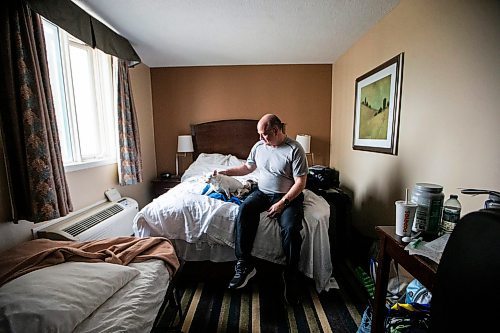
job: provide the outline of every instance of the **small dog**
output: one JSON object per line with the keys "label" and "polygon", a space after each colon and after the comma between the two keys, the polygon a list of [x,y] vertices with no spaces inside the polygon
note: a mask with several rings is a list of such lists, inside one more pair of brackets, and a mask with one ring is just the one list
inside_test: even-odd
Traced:
{"label": "small dog", "polygon": [[206,183],[210,184],[211,188],[206,194],[213,192],[224,193],[229,200],[231,194],[244,187],[244,185],[239,181],[229,176],[221,174],[215,174],[217,175],[210,174],[207,178]]}

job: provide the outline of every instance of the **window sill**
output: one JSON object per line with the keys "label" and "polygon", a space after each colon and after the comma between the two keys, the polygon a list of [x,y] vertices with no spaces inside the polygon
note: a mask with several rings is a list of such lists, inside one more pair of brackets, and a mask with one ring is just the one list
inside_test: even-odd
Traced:
{"label": "window sill", "polygon": [[103,160],[96,160],[79,163],[74,163],[65,165],[64,168],[66,173],[68,173],[81,170],[93,168],[117,163],[116,159],[107,159]]}

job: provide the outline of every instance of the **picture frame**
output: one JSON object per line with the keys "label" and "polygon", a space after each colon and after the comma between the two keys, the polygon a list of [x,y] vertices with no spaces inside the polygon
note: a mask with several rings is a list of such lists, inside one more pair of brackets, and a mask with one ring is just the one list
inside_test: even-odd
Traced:
{"label": "picture frame", "polygon": [[353,149],[397,155],[398,147],[399,123],[402,89],[402,78],[404,58],[404,53],[401,53],[396,56],[356,79],[355,88],[355,99],[353,135]]}

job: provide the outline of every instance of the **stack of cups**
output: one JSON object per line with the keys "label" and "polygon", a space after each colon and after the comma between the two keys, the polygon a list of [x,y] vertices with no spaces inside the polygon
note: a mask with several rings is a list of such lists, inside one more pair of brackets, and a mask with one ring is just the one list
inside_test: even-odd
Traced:
{"label": "stack of cups", "polygon": [[406,200],[400,200],[395,202],[396,210],[396,235],[403,237],[410,237],[411,235],[412,227],[417,206],[417,204],[410,201],[408,201],[408,191],[406,188]]}

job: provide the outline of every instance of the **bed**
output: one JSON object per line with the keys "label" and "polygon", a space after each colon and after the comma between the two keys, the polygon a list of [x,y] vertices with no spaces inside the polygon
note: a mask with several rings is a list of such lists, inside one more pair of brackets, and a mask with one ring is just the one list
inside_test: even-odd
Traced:
{"label": "bed", "polygon": [[[259,139],[256,128],[258,120],[223,120],[191,125],[194,150],[194,161],[183,174],[181,183],[155,199],[137,213],[133,225],[135,237],[161,236],[173,240],[178,256],[186,261],[201,261],[224,262],[236,260],[234,252],[234,225],[239,207],[236,203],[218,200],[202,194],[206,189],[206,177],[215,170],[222,170],[244,163],[252,147]],[[332,287],[332,267],[328,234],[330,219],[330,208],[326,200],[308,190],[304,190],[304,214],[302,234],[303,239],[299,269],[305,276],[314,279],[318,292]],[[261,219],[252,252],[253,256],[273,263],[284,264],[285,258],[281,245],[280,230],[275,220],[268,218],[266,213],[261,213]],[[244,184],[259,180],[256,171],[244,177],[234,177]]]}
{"label": "bed", "polygon": [[150,332],[160,308],[163,303],[172,277],[179,265],[174,249],[168,240],[161,238],[118,237],[104,240],[79,243],[41,239],[26,242],[12,250],[3,253],[0,259],[0,331],[6,332]]}

